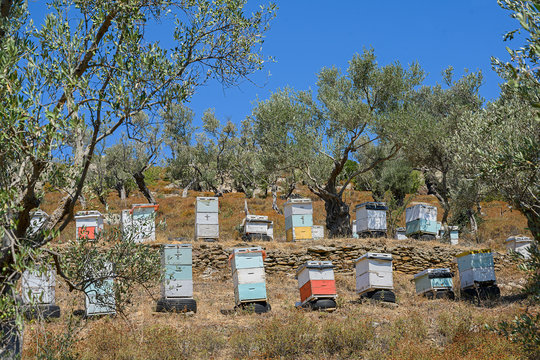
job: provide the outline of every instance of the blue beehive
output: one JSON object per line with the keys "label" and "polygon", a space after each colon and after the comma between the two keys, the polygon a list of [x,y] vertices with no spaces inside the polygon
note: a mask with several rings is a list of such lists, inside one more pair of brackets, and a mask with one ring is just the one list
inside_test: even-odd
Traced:
{"label": "blue beehive", "polygon": [[115,314],[115,300],[113,279],[106,279],[96,283],[91,284],[85,288],[85,295],[86,315],[89,316],[94,315]]}
{"label": "blue beehive", "polygon": [[266,303],[267,299],[265,274],[264,273],[264,251],[259,247],[253,247],[249,248],[240,248],[234,249],[229,259],[231,267],[234,286],[235,303],[238,306],[244,303],[261,302]]}
{"label": "blue beehive", "polygon": [[437,207],[420,203],[412,206],[406,209],[406,236],[418,237],[423,235],[427,235],[435,239],[436,235],[438,234],[439,226],[437,222]]}
{"label": "blue beehive", "polygon": [[[440,269],[427,269],[421,272],[414,275],[414,280],[417,294],[421,295],[428,294],[435,294],[441,291],[452,291],[453,283],[452,277],[452,273],[449,268],[442,268]],[[453,291],[452,294],[453,297]]]}
{"label": "blue beehive", "polygon": [[300,214],[296,215],[289,215],[291,216],[285,218],[285,226],[286,230],[287,230],[292,227],[312,227],[313,225],[313,215],[311,214]]}

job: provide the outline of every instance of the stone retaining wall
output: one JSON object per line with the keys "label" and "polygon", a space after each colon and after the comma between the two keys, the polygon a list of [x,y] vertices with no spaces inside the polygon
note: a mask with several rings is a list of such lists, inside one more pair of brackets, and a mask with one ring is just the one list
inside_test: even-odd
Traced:
{"label": "stone retaining wall", "polygon": [[[400,244],[369,242],[358,244],[345,244],[318,245],[307,243],[295,243],[291,248],[266,250],[267,255],[265,263],[267,273],[280,272],[294,273],[299,266],[309,260],[331,260],[335,266],[335,272],[347,272],[354,271],[354,260],[369,251],[375,252],[392,253],[393,259],[394,271],[407,274],[413,274],[428,268],[450,267],[457,272],[457,266],[454,262],[456,255],[469,249],[464,247],[431,246],[427,245],[416,246],[412,244]],[[228,258],[233,248],[223,246],[219,244],[195,244],[193,246],[193,267],[196,272],[202,272],[209,269],[229,269]],[[495,269],[499,270],[504,266],[513,262],[510,256],[494,252]]]}

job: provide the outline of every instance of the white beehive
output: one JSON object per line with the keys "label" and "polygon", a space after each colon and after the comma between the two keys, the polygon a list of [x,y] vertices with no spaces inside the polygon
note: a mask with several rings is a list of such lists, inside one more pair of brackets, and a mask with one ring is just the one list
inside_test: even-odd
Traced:
{"label": "white beehive", "polygon": [[480,250],[472,250],[461,253],[456,256],[459,272],[461,289],[465,289],[477,285],[487,285],[496,284],[496,278],[494,268],[493,254],[490,249],[484,249]]}
{"label": "white beehive", "polygon": [[392,258],[392,254],[378,253],[374,253],[368,252],[356,260],[355,259],[356,277],[356,292],[360,294],[379,289],[393,289]]}
{"label": "white beehive", "polygon": [[43,211],[41,210],[36,210],[36,211],[32,213],[31,218],[30,225],[27,231],[27,235],[31,237],[32,236],[36,235],[42,227],[45,222],[49,219],[49,215]]}
{"label": "white beehive", "polygon": [[77,212],[75,216],[76,228],[76,240],[85,239],[91,241],[95,240],[98,233],[103,230],[104,222],[104,218],[102,214],[98,211],[92,210],[94,211],[81,211]]}
{"label": "white beehive", "polygon": [[529,249],[534,241],[531,238],[523,236],[513,236],[508,238],[505,242],[507,251],[509,252],[513,251],[518,253],[522,255],[526,259],[530,259],[530,254]]}
{"label": "white beehive", "polygon": [[395,239],[400,240],[407,240],[406,231],[404,227],[400,227],[396,229],[395,235]]}
{"label": "white beehive", "polygon": [[312,215],[313,213],[312,201],[308,197],[303,199],[289,199],[284,205],[284,217],[289,217],[292,215]]}
{"label": "white beehive", "polygon": [[37,270],[35,271],[24,271],[22,275],[22,299],[25,304],[54,304],[55,300],[55,283],[56,285],[55,271],[49,267],[48,270],[42,271]]}
{"label": "white beehive", "polygon": [[374,231],[386,232],[387,228],[386,223],[386,215],[387,207],[385,203],[381,202],[365,202],[356,206],[356,229],[357,233],[369,232]]}
{"label": "white beehive", "polygon": [[243,227],[244,234],[263,235],[267,236],[271,239],[273,239],[273,221],[268,220],[268,216],[258,215],[247,215],[244,219],[241,226]]}
{"label": "white beehive", "polygon": [[320,225],[314,225],[312,228],[312,236],[314,240],[317,239],[323,239],[324,237],[324,226]]}
{"label": "white beehive", "polygon": [[197,197],[196,203],[195,228],[195,239],[219,239],[219,201],[217,197]]}
{"label": "white beehive", "polygon": [[137,243],[141,243],[147,241],[155,241],[155,219],[157,210],[159,205],[149,204],[134,204],[130,210],[123,210],[121,216],[121,221],[123,238]]}

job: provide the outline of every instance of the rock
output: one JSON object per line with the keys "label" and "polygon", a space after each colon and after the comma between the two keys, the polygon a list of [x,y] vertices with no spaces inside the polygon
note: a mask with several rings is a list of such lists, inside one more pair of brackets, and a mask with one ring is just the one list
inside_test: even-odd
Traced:
{"label": "rock", "polygon": [[307,249],[308,253],[326,254],[327,253],[333,252],[337,249],[334,247],[327,247],[320,245],[316,245],[318,246],[310,247]]}

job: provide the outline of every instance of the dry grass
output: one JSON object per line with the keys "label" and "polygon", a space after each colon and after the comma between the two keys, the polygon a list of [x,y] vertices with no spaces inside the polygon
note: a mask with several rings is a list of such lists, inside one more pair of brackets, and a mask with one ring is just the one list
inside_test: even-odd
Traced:
{"label": "dry grass", "polygon": [[[242,313],[223,315],[220,309],[232,309],[234,302],[232,281],[229,271],[219,271],[212,274],[196,275],[194,297],[198,303],[198,312],[193,315],[155,313],[154,308],[159,289],[156,283],[150,294],[137,292],[125,317],[121,316],[82,320],[80,330],[70,351],[82,359],[217,359],[234,358],[238,359],[261,358],[305,359],[310,358],[344,359],[462,359],[522,359],[521,350],[504,338],[485,330],[485,325],[493,325],[518,313],[526,303],[509,299],[517,290],[502,290],[503,300],[481,306],[462,301],[430,300],[416,296],[409,276],[396,274],[395,285],[399,306],[392,308],[369,302],[358,303],[354,288],[354,274],[335,274],[338,293],[338,308],[333,314],[298,310],[293,306],[299,297],[296,281],[292,273],[269,274],[267,288],[272,311],[262,315]],[[59,339],[52,336],[64,332],[70,313],[83,305],[68,292],[63,284],[58,284],[57,297],[63,312],[61,319],[44,324],[34,324],[26,330],[24,359],[34,358],[37,352],[58,348]],[[516,273],[509,270],[510,277],[501,274],[498,281],[502,284],[515,280]]]}

